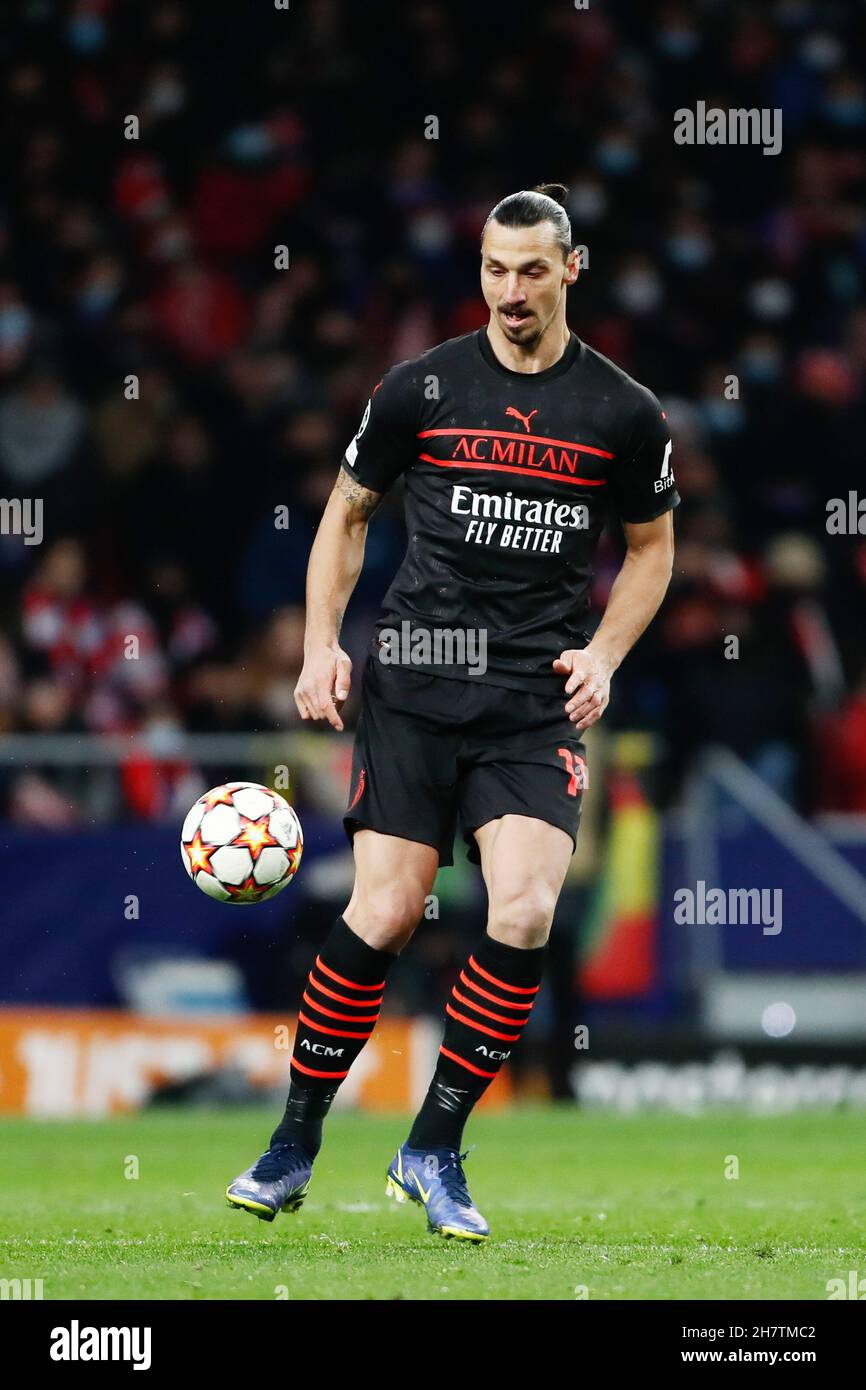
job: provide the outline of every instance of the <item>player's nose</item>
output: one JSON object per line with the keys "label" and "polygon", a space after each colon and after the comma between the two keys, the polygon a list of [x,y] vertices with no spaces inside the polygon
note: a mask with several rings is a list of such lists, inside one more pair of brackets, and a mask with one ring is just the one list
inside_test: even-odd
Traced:
{"label": "player's nose", "polygon": [[503,296],[503,302],[505,307],[516,307],[523,304],[526,298],[525,291],[521,285],[518,277],[516,273],[507,276]]}

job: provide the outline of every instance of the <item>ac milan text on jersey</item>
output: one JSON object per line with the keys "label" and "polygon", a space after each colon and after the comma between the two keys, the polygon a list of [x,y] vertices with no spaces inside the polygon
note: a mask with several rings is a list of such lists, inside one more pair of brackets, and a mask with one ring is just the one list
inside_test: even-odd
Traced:
{"label": "ac milan text on jersey", "polygon": [[[564,680],[550,666],[563,649],[585,647],[592,556],[609,512],[626,522],[648,522],[679,504],[671,466],[670,431],[656,396],[572,333],[561,359],[535,375],[515,372],[498,362],[483,327],[391,368],[373,393],[341,466],[361,486],[382,494],[403,476],[408,543],[406,555],[384,599],[378,629],[404,619],[414,628],[461,627],[486,632],[488,670],[478,679],[510,689],[560,693]],[[465,678],[460,665],[430,665],[432,674]]]}

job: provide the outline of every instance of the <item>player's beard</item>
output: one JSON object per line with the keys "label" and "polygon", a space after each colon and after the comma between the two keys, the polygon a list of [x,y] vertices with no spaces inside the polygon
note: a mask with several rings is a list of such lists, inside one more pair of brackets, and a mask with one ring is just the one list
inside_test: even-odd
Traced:
{"label": "player's beard", "polygon": [[507,339],[514,344],[526,348],[533,348],[540,338],[542,330],[536,315],[530,311],[522,323],[513,327],[507,323],[505,318],[506,310],[499,310],[500,327]]}

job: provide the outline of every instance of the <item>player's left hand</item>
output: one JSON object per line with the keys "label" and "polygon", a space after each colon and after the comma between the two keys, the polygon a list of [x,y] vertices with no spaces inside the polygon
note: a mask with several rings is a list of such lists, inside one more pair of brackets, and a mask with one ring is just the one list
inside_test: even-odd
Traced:
{"label": "player's left hand", "polygon": [[565,712],[578,729],[588,728],[600,719],[609,702],[612,670],[602,658],[596,655],[588,648],[578,650],[570,649],[563,652],[552,664],[557,673],[569,676],[565,686],[565,694],[572,697],[565,705]]}

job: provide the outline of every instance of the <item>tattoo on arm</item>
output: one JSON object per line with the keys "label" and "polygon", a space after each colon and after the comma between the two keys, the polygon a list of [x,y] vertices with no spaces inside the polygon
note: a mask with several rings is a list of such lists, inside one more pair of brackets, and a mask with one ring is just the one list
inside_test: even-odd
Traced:
{"label": "tattoo on arm", "polygon": [[381,500],[382,494],[367,489],[352,479],[345,469],[341,468],[337,480],[337,489],[346,502],[349,510],[354,520],[365,521],[371,517],[377,508]]}
{"label": "tattoo on arm", "polygon": [[344,611],[338,608],[335,613],[335,630],[337,639],[340,638],[344,616]]}

